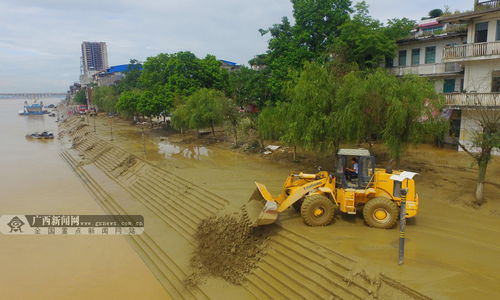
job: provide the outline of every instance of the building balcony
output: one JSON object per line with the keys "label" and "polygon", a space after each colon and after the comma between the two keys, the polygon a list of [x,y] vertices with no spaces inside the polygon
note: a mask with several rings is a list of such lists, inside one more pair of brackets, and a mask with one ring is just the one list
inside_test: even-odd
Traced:
{"label": "building balcony", "polygon": [[500,40],[495,42],[475,43],[445,47],[443,51],[443,61],[448,62],[457,62],[475,60],[479,60],[496,59],[500,58]]}
{"label": "building balcony", "polygon": [[459,109],[468,108],[497,109],[500,108],[500,93],[451,93],[445,94],[446,106],[450,108],[455,108]]}
{"label": "building balcony", "polygon": [[488,1],[477,1],[475,4],[474,10],[476,11],[481,10],[490,9],[500,7],[500,0],[490,0]]}
{"label": "building balcony", "polygon": [[455,73],[459,73],[463,71],[463,67],[456,63],[437,63],[433,64],[424,64],[408,66],[404,66],[394,67],[390,68],[390,70],[394,75],[401,76],[411,74],[427,76],[434,76],[447,75]]}

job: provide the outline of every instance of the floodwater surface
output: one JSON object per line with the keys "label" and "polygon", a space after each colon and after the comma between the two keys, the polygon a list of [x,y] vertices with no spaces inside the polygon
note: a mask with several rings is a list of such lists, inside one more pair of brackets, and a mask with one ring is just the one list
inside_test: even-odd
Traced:
{"label": "floodwater surface", "polygon": [[[130,246],[125,237],[111,236],[16,236],[0,235],[0,290],[2,299],[166,299],[167,297],[162,287]],[[56,118],[45,116],[20,116],[16,113],[22,108],[24,99],[0,99],[0,215],[9,214],[106,214],[87,191],[73,172],[59,156],[61,144],[58,140],[27,140],[24,135],[37,131],[49,130],[57,133]],[[61,99],[44,99],[45,104],[56,103]]]}

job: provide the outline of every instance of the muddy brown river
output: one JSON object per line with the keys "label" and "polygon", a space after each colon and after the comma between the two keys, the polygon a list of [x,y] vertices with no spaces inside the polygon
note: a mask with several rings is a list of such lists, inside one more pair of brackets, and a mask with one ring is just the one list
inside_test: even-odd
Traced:
{"label": "muddy brown river", "polygon": [[[124,237],[112,236],[9,236],[0,234],[0,291],[2,299],[164,299],[169,298],[163,288],[131,247]],[[56,141],[27,140],[24,135],[35,131],[50,130],[57,132],[56,119],[46,116],[18,116],[17,111],[22,108],[24,99],[0,99],[0,215],[9,214],[105,214],[72,171],[62,160],[59,155],[61,145]],[[45,104],[56,103],[61,99],[44,99]]]}

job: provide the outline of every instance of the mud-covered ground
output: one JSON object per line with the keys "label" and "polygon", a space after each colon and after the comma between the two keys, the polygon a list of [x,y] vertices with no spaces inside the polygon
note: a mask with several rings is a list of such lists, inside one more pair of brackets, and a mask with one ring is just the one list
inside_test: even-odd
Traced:
{"label": "mud-covered ground", "polygon": [[194,286],[202,283],[207,276],[211,276],[220,277],[229,282],[235,284],[242,284],[250,273],[256,268],[258,263],[265,254],[266,249],[268,245],[267,241],[272,229],[268,227],[255,228],[250,226],[249,220],[241,213],[236,213],[218,216],[214,216],[206,219],[199,224],[195,235],[196,241],[196,247],[193,253],[190,263],[193,273],[189,275],[186,281],[188,285]]}
{"label": "mud-covered ground", "polygon": [[[431,297],[460,299],[477,298],[494,298],[500,291],[498,266],[500,258],[500,161],[497,156],[491,162],[488,170],[485,191],[487,202],[483,207],[476,209],[470,206],[474,189],[477,170],[472,161],[466,154],[448,149],[438,149],[425,144],[408,150],[403,161],[403,168],[421,173],[416,179],[421,202],[419,215],[410,221],[407,230],[407,246],[405,266],[397,266],[398,229],[388,230],[371,229],[364,225],[360,214],[353,216],[337,214],[333,225],[322,228],[313,228],[305,226],[298,215],[291,210],[280,216],[279,225],[311,240],[318,244],[357,261],[367,269],[373,269],[388,275]],[[207,139],[198,141],[178,134],[169,135],[159,130],[152,131],[146,130],[146,137],[142,137],[140,128],[122,120],[98,117],[96,121],[96,133],[105,140],[111,140],[111,122],[113,127],[113,143],[130,152],[228,199],[233,207],[238,207],[246,201],[254,189],[254,180],[266,184],[272,193],[277,193],[285,177],[291,169],[314,171],[314,166],[320,163],[324,169],[329,169],[327,157],[318,158],[299,152],[299,162],[291,162],[291,154],[284,152],[268,155],[242,153],[231,148],[229,143],[209,144]],[[374,147],[382,166],[386,158],[383,149]],[[88,125],[94,126],[91,118]]]}

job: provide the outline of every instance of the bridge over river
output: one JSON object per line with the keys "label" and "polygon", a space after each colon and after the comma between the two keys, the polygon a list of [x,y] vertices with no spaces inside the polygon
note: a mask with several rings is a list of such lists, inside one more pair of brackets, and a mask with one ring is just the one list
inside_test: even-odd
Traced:
{"label": "bridge over river", "polygon": [[0,99],[5,98],[21,98],[36,99],[45,98],[62,97],[66,96],[66,93],[43,92],[42,92],[40,93],[0,93]]}

